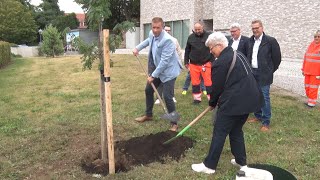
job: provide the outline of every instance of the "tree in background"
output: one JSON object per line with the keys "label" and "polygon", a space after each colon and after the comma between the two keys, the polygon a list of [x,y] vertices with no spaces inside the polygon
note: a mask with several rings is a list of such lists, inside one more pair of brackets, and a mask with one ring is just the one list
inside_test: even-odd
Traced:
{"label": "tree in background", "polygon": [[[99,11],[95,14],[101,14],[102,7],[96,7],[95,3],[96,4],[102,3],[100,4],[106,3],[108,10],[103,17],[104,17],[103,24],[103,28],[110,29],[112,30],[117,24],[126,21],[134,22],[136,26],[139,24],[140,18],[140,0],[100,0],[104,3],[99,2],[101,1],[94,1],[90,4],[91,0],[75,0],[75,2],[82,5],[82,9],[86,11],[87,13],[87,18],[85,19],[93,19],[88,17],[88,13],[90,10],[90,8]],[[90,29],[90,25],[94,25],[92,23],[88,23]],[[97,27],[93,27],[93,29],[97,29]],[[98,19],[97,17],[94,19]]]}
{"label": "tree in background", "polygon": [[111,14],[110,18],[106,19],[104,24],[104,28],[111,29],[112,29],[119,23],[126,21],[134,22],[137,26],[139,24],[140,18],[140,0],[110,0],[111,4],[110,8],[111,12]]}
{"label": "tree in background", "polygon": [[60,16],[64,16],[64,12],[62,11],[60,11],[60,9],[58,5],[58,0],[43,0],[43,1],[38,7],[35,14],[35,19],[38,24],[39,28],[44,29],[47,25],[52,24],[56,18]]}
{"label": "tree in background", "polygon": [[31,3],[30,4],[31,0],[16,0],[19,2],[28,9],[32,11],[34,11],[35,5],[34,7]]}
{"label": "tree in background", "polygon": [[25,7],[21,2],[15,0],[13,1],[9,1],[1,0],[0,7],[0,18],[1,16],[0,25],[0,40],[1,40],[17,44],[29,44],[35,41],[35,40],[37,36],[37,26],[35,20],[33,19],[32,12]]}
{"label": "tree in background", "polygon": [[[74,29],[78,28],[79,24],[79,22],[77,18],[76,19],[76,14],[74,13],[70,13],[72,14],[67,14],[62,16],[58,16],[54,21],[53,19],[52,25],[56,27],[57,28],[59,32],[63,32],[64,29],[68,27],[68,28],[73,29]],[[65,37],[65,34],[64,35]]]}
{"label": "tree in background", "polygon": [[42,53],[48,56],[55,57],[55,56],[63,54],[64,50],[63,43],[61,39],[60,38],[60,34],[57,29],[51,25],[50,25],[46,27],[42,34],[43,36],[43,40],[40,48]]}

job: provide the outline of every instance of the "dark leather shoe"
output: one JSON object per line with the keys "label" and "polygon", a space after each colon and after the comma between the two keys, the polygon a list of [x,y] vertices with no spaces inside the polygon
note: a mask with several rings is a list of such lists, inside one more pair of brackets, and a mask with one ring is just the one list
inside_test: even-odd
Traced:
{"label": "dark leather shoe", "polygon": [[136,118],[135,121],[142,123],[143,122],[152,120],[152,116],[148,116],[144,115],[144,116]]}

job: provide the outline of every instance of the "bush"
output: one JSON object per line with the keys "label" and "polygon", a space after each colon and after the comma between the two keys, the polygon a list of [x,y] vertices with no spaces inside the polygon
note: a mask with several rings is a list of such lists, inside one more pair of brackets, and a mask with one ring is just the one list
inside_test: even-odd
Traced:
{"label": "bush", "polygon": [[11,57],[14,58],[21,58],[22,56],[18,54],[18,55],[11,53]]}
{"label": "bush", "polygon": [[46,27],[42,34],[43,36],[43,41],[42,41],[40,53],[42,53],[46,55],[47,56],[55,57],[56,56],[63,54],[64,50],[63,43],[59,36],[61,36],[57,29],[51,25],[50,25]]}
{"label": "bush", "polygon": [[0,41],[0,67],[2,67],[8,64],[11,60],[11,55],[10,44],[6,42],[2,41]]}

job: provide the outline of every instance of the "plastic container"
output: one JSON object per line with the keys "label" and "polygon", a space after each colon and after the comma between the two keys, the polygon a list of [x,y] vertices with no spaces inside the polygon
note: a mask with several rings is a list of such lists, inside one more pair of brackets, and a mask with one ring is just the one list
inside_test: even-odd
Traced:
{"label": "plastic container", "polygon": [[273,180],[273,178],[272,174],[268,171],[260,169],[245,167],[247,168],[243,168],[237,172],[236,179],[237,180]]}

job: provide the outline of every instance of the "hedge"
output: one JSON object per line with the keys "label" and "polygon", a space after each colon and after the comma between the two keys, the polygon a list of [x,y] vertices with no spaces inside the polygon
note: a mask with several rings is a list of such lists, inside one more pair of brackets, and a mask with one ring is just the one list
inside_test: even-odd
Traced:
{"label": "hedge", "polygon": [[10,44],[6,42],[2,41],[0,41],[0,67],[2,67],[8,64],[11,60],[11,55]]}

